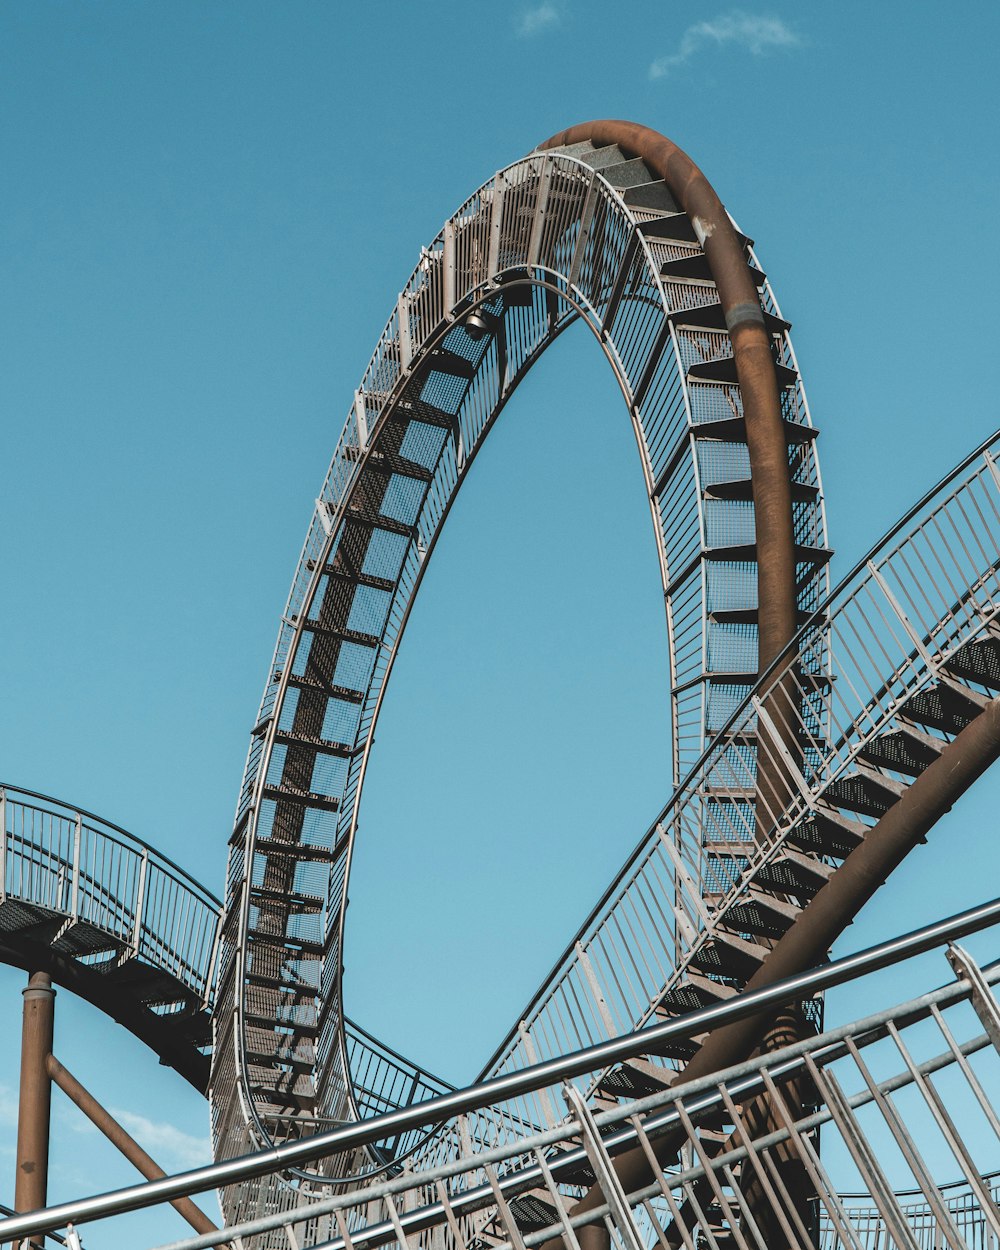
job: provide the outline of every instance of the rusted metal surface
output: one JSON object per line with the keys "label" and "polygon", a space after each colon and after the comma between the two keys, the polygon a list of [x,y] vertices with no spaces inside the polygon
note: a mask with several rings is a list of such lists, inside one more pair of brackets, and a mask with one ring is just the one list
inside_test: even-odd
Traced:
{"label": "rusted metal surface", "polygon": [[51,1088],[46,1069],[46,1059],[52,1048],[54,1024],[54,990],[47,973],[34,972],[24,990],[18,1124],[16,1155],[15,1208],[20,1212],[36,1210],[46,1205],[49,1145]]}
{"label": "rusted metal surface", "polygon": [[[758,621],[758,673],[764,673],[796,633],[794,526],[787,444],[771,341],[742,243],[718,195],[698,166],[673,142],[650,128],[624,121],[599,121],[580,124],[545,141],[541,149],[590,140],[595,146],[617,145],[626,157],[639,157],[664,183],[687,216],[704,251],[717,288],[731,342],[743,407],[751,475],[757,557]],[[794,734],[779,729],[779,743],[759,738],[756,774],[758,841],[766,833],[767,813],[784,809],[794,790],[784,758],[798,755]],[[792,694],[796,683],[790,672],[786,689],[773,691],[772,700]],[[601,1239],[603,1230],[594,1226],[587,1235]],[[780,717],[770,718],[780,726],[786,722]]]}
{"label": "rusted metal surface", "polygon": [[795,566],[791,492],[786,442],[770,338],[740,239],[722,203],[706,176],[683,150],[658,132],[633,122],[604,120],[578,124],[546,140],[540,150],[586,141],[598,146],[616,144],[627,157],[638,157],[662,180],[690,219],[707,258],[730,334],[746,424],[756,522],[759,588],[759,668],[762,672],[781,651],[795,633]]}
{"label": "rusted metal surface", "polygon": [[[761,989],[821,961],[834,942],[893,871],[921,841],[953,804],[1000,756],[1000,699],[994,699],[941,753],[878,822],[795,920],[745,987],[747,992]],[[771,1017],[765,1014],[736,1021],[712,1032],[684,1070],[682,1081],[695,1080],[740,1062],[760,1044]],[[633,1149],[616,1160],[616,1169],[626,1189],[635,1189],[651,1176],[648,1157],[641,1149]],[[661,1165],[673,1162],[684,1135],[675,1131],[660,1138],[653,1148]],[[595,1185],[570,1214],[582,1213],[602,1204],[604,1197]],[[596,1240],[584,1250],[606,1250],[609,1241],[595,1228]],[[560,1242],[552,1241],[545,1250],[553,1250]]]}
{"label": "rusted metal surface", "polygon": [[[127,1131],[100,1103],[50,1052],[45,1058],[44,1069],[47,1080],[56,1084],[63,1092],[136,1168],[145,1179],[154,1180],[166,1176],[165,1172]],[[219,1231],[217,1227],[190,1198],[181,1197],[170,1200],[173,1207],[196,1232],[205,1234]],[[219,1247],[229,1245],[220,1232]]]}

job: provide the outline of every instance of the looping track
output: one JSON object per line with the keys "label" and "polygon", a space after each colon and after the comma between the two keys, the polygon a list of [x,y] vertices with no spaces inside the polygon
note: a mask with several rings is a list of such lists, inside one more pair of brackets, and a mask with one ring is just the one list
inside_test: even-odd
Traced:
{"label": "looping track", "polygon": [[[368,750],[388,675],[427,560],[470,464],[510,395],[542,351],[575,319],[588,325],[616,374],[640,453],[660,559],[670,653],[674,781],[683,776],[755,681],[758,666],[757,521],[755,516],[754,423],[743,409],[748,391],[777,434],[784,492],[791,497],[786,523],[795,609],[805,618],[824,597],[828,554],[812,428],[787,329],[750,245],[722,215],[712,226],[713,247],[730,239],[725,282],[753,296],[755,315],[736,313],[705,250],[705,223],[680,209],[670,186],[627,150],[586,140],[535,154],[499,172],[464,203],[427,249],[401,294],[358,390],[317,505],[289,599],[250,751],[230,852],[212,1100],[216,1150],[223,1158],[357,1113],[343,1040],[340,982],[347,877]],[[767,347],[769,379],[755,384],[734,352],[733,335],[746,321]],[[345,1176],[382,1161],[333,1160],[329,1172]]]}

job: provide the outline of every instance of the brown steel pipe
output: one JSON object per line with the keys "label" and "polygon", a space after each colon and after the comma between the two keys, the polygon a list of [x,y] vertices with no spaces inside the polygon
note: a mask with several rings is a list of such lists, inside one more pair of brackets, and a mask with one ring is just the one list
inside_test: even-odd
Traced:
{"label": "brown steel pipe", "polygon": [[[952,805],[1000,756],[1000,699],[994,699],[941,753],[888,810],[792,923],[748,982],[746,992],[758,990],[819,963],[836,940],[870,898]],[[713,1074],[742,1061],[758,1045],[771,1017],[766,1013],[725,1025],[713,1031],[683,1071],[682,1082]],[[644,1152],[636,1147],[616,1160],[615,1167],[628,1193],[650,1180],[649,1164]],[[655,1156],[664,1167],[672,1161],[683,1140],[683,1133],[675,1130],[654,1143]],[[571,1215],[582,1214],[605,1201],[597,1185],[572,1210]],[[595,1225],[588,1250],[595,1250],[608,1240]],[[546,1250],[553,1250],[561,1244],[557,1237],[546,1244]]]}
{"label": "brown steel pipe", "polygon": [[[146,1180],[160,1179],[167,1174],[126,1130],[50,1052],[44,1064],[47,1079],[56,1084],[63,1092],[136,1168]],[[182,1197],[170,1200],[171,1205],[199,1235],[220,1232],[220,1238],[216,1245],[227,1248],[230,1244],[218,1228],[190,1198]]]}
{"label": "brown steel pipe", "polygon": [[51,1088],[45,1065],[53,1043],[55,990],[47,973],[37,972],[30,976],[28,985],[23,991],[23,1011],[14,1205],[18,1212],[34,1211],[46,1205],[49,1150]]}
{"label": "brown steel pipe", "polygon": [[[663,180],[681,210],[686,213],[706,257],[730,335],[745,424],[754,505],[758,600],[758,674],[763,673],[794,637],[797,619],[794,530],[787,443],[771,340],[742,243],[714,188],[692,159],[669,139],[647,127],[624,121],[605,120],[580,124],[551,137],[539,147],[543,150],[589,140],[596,146],[617,145],[626,157],[641,158],[652,174]],[[764,731],[759,735],[756,774],[756,838],[761,843],[795,791],[783,754],[795,760],[800,752],[793,729],[798,717],[782,714],[798,692],[792,669],[764,701],[764,710],[779,735],[777,744]]]}
{"label": "brown steel pipe", "polygon": [[714,188],[690,157],[666,137],[647,127],[626,121],[606,120],[581,123],[551,137],[539,147],[543,150],[589,140],[596,146],[617,145],[627,157],[641,158],[653,174],[663,180],[681,209],[687,214],[706,255],[732,341],[736,372],[742,398],[750,459],[758,557],[759,612],[758,670],[764,671],[794,635],[796,623],[794,542],[789,464],[774,361],[760,303],[741,242]]}

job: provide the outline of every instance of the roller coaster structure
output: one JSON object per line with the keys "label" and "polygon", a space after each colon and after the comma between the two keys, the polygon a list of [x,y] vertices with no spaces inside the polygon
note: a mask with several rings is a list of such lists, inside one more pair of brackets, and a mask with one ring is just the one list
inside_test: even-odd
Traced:
{"label": "roller coaster structure", "polygon": [[[945,478],[829,596],[826,527],[815,437],[788,330],[754,251],[689,158],[661,135],[626,122],[595,122],[560,134],[481,185],[423,250],[365,370],[317,502],[285,610],[247,760],[232,837],[223,905],[148,846],[87,813],[7,786],[3,792],[3,958],[32,970],[46,969],[119,1019],[210,1098],[216,1155],[221,1162],[285,1147],[446,1094],[450,1088],[347,1021],[342,1004],[342,953],[348,877],[374,726],[418,587],[456,494],[507,399],[545,349],[577,319],[591,330],[619,383],[640,455],[660,562],[670,664],[673,794],[481,1075],[487,1083],[693,1012],[723,1011],[724,1025],[689,1030],[576,1074],[568,1133],[590,1141],[590,1170],[564,1168],[544,1199],[563,1223],[612,1206],[611,1235],[645,1241],[652,1232],[630,1228],[627,1200],[663,1168],[761,1129],[726,1103],[706,1123],[637,1138],[601,1158],[601,1125],[619,1125],[637,1098],[659,1111],[679,1085],[714,1081],[758,1048],[809,1048],[821,1018],[816,999],[774,1038],[762,1013],[733,1019],[726,1005],[820,963],[833,940],[916,841],[1000,752],[1000,626],[1000,480],[993,439]],[[426,1121],[266,1170],[219,1178],[227,1225],[245,1224],[261,1245],[285,1246],[302,1206],[350,1190],[389,1194],[402,1177],[458,1176],[486,1151],[511,1159],[560,1129],[551,1091],[539,1086],[470,1109],[459,1129]],[[711,1244],[713,1219],[768,1241],[767,1218],[794,1244],[804,1212],[782,1169],[754,1195],[747,1169],[716,1180],[706,1157],[688,1201],[712,1200],[691,1225]],[[494,1190],[492,1210],[444,1221],[452,1239],[518,1242],[532,1226],[530,1201],[511,1208]],[[309,1225],[308,1240],[349,1233],[342,1218]],[[809,1163],[810,1203],[837,1193]],[[834,1114],[830,1083],[810,1068],[813,1091]],[[808,1115],[808,1100],[791,1094],[787,1116]],[[683,1204],[671,1215],[677,1228],[693,1218]]]}

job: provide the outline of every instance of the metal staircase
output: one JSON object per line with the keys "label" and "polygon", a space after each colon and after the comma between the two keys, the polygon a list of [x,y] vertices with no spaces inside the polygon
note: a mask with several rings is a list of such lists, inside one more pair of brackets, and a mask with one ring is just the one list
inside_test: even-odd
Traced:
{"label": "metal staircase", "polygon": [[[731,1002],[802,908],[909,785],[1000,688],[997,670],[1000,593],[1000,478],[993,457],[1000,435],[961,464],[905,518],[839,587],[820,616],[800,633],[788,654],[724,728],[700,766],[679,790],[483,1076],[505,1073],[571,1049],[576,1039],[596,1040],[707,1006]],[[745,748],[762,729],[761,710],[781,690],[788,724],[804,747],[793,802],[773,814],[765,837],[760,839],[759,795],[746,771]],[[596,1105],[603,1108],[671,1085],[704,1037],[696,1035],[604,1071],[590,1086]],[[650,924],[649,903],[674,866],[678,885],[672,925]],[[697,858],[728,856],[730,869],[703,901],[696,890]],[[544,1124],[542,1106],[528,1098],[505,1108],[509,1116]],[[823,656],[827,679],[818,685],[810,677],[809,657]],[[449,1144],[428,1145],[420,1163],[443,1160]],[[711,1144],[725,1138],[729,1127],[714,1123],[707,1134]],[[668,968],[677,960],[658,988],[656,968]],[[668,828],[682,834],[679,844],[667,839]],[[742,756],[734,767],[733,742]],[[820,689],[824,706],[811,697]],[[729,803],[719,800],[729,785]]]}
{"label": "metal staircase", "polygon": [[[979,966],[955,941],[989,926],[996,941],[999,900],[809,971],[738,1001],[540,1065],[504,1081],[513,1095],[533,1092],[553,1108],[552,1126],[489,1144],[477,1140],[476,1127],[498,1103],[498,1081],[486,1082],[261,1154],[0,1221],[0,1236],[6,1240],[52,1226],[88,1229],[90,1222],[226,1181],[238,1183],[272,1168],[375,1148],[377,1142],[437,1123],[459,1145],[449,1161],[402,1170],[287,1209],[262,1210],[224,1234],[243,1243],[339,1250],[387,1245],[529,1250],[557,1239],[576,1250],[593,1236],[620,1250],[643,1250],[654,1245],[700,1250],[840,1249],[987,1250],[1000,1242],[995,1157],[1000,1138],[996,1101],[1000,1080],[1000,1010],[992,988],[1000,979],[1000,962]],[[889,968],[895,984],[902,962],[945,946],[955,978],[905,1001],[666,1090],[638,1091],[620,1104],[592,1113],[581,1094],[612,1055],[634,1062],[651,1040],[695,1038],[706,1029],[832,986],[855,986],[882,977],[877,999],[884,999]],[[649,1159],[667,1141],[675,1163],[636,1174],[624,1166],[631,1152]],[[806,1188],[803,1208],[788,1200],[789,1163]],[[588,1209],[577,1206],[579,1195],[597,1180],[604,1200]],[[216,1233],[175,1242],[172,1250],[205,1250]],[[774,1117],[762,1122],[756,1111],[766,1094]],[[809,1106],[801,1105],[804,1087],[813,1091]]]}
{"label": "metal staircase", "polygon": [[91,814],[43,795],[6,785],[0,787],[0,958],[32,971],[47,970],[61,983],[106,1012],[151,1046],[160,1059],[204,1092],[208,1079],[220,902],[179,867],[130,833]]}
{"label": "metal staircase", "polygon": [[[455,494],[504,404],[540,354],[575,320],[590,326],[619,380],[641,455],[660,556],[670,649],[674,780],[680,779],[755,681],[757,643],[754,514],[744,419],[723,307],[689,219],[643,165],[613,148],[587,144],[533,155],[499,172],[464,203],[427,249],[403,291],[358,389],[316,509],[293,585],[250,749],[230,850],[213,1098],[216,1149],[220,1158],[299,1133],[296,1125],[334,1122],[357,1114],[344,1038],[340,986],[347,873],[367,758],[388,675],[424,569]],[[787,329],[749,243],[745,240],[747,271],[759,292],[780,385],[793,492],[799,611],[808,615],[824,595],[828,554],[813,432]],[[333,1176],[384,1166],[380,1159],[330,1161]],[[264,1198],[248,1192],[230,1197],[234,1213]]]}
{"label": "metal staircase", "polygon": [[[754,505],[760,474],[735,311],[699,216],[681,211],[667,186],[617,144],[584,142],[544,148],[494,175],[443,226],[405,286],[358,389],[315,509],[286,609],[248,756],[230,847],[225,910],[179,870],[123,831],[39,796],[3,791],[0,957],[54,974],[115,1015],[200,1088],[210,1087],[216,1157],[225,1160],[259,1149],[287,1167],[222,1169],[224,1211],[262,1246],[406,1240],[406,1229],[434,1229],[443,1246],[528,1248],[559,1232],[575,1247],[565,1200],[599,1183],[618,1243],[761,1250],[772,1242],[760,1192],[790,1245],[862,1245],[813,1145],[819,1124],[835,1125],[873,1197],[887,1238],[916,1250],[915,1233],[876,1157],[853,1130],[853,1108],[871,1100],[882,1110],[895,1086],[870,1082],[859,1049],[910,1024],[914,1007],[823,1036],[820,1001],[806,998],[803,1035],[730,1074],[686,1082],[683,1072],[718,1022],[739,1016],[745,988],[814,898],[1000,690],[1000,478],[990,441],[924,498],[828,598],[828,550],[815,438],[788,332],[749,239],[729,234],[740,285],[758,294],[737,314],[765,327],[759,350],[777,387],[772,429],[791,489],[795,637],[763,676],[756,671],[768,605],[757,598],[762,526]],[[469,1104],[460,1118],[396,1118],[401,1110],[451,1089],[347,1021],[340,992],[348,875],[367,761],[385,688],[422,576],[455,496],[506,401],[543,351],[578,320],[594,334],[618,380],[639,449],[660,559],[670,658],[674,794],[482,1073],[487,1085],[589,1046],[612,1058],[572,1071],[568,1124],[552,1082],[512,1082],[515,1092]],[[667,1124],[684,1138],[678,1172],[637,1193],[616,1189],[608,1158],[627,1142],[647,1146]],[[789,1149],[797,1156],[829,1224],[807,1228],[771,1163]],[[939,1234],[957,1246],[963,1233],[912,1154],[907,1157]],[[750,1086],[784,1117],[762,1144],[742,1100]],[[830,1054],[849,1054],[869,1091],[847,1096],[826,1069]],[[911,1083],[982,1048],[981,1038],[915,1067],[898,1044]],[[650,1045],[616,1048],[613,1038],[649,1027]],[[967,1191],[981,1200],[986,1184],[966,1166]],[[995,1210],[982,1204],[982,1227],[1000,1236]],[[790,1071],[808,1095],[781,1098]],[[975,1010],[986,1000],[971,972]],[[666,1026],[699,1011],[689,1029]]]}

